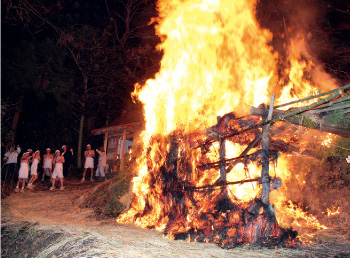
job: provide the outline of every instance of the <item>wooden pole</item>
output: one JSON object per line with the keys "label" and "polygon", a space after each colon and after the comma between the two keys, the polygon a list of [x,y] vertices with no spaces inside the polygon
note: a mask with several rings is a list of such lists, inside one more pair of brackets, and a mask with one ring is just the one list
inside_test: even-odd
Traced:
{"label": "wooden pole", "polygon": [[246,179],[238,181],[230,182],[223,182],[217,183],[210,185],[203,186],[197,187],[196,187],[191,188],[195,190],[202,189],[211,188],[220,187],[228,185],[239,184],[247,183],[251,182],[258,181],[261,179],[259,178],[255,178],[251,179]]}
{"label": "wooden pole", "polygon": [[123,129],[123,133],[122,144],[121,149],[120,164],[120,170],[123,170],[124,168],[124,160],[125,150],[126,134],[126,128]]}
{"label": "wooden pole", "polygon": [[[198,169],[202,169],[215,168],[220,167],[221,161],[219,160],[218,162],[206,163],[207,164],[197,166]],[[234,161],[242,159],[249,158],[251,156],[257,154],[255,153],[252,154],[240,156],[234,158],[226,159],[223,161],[226,163],[232,161]]]}
{"label": "wooden pole", "polygon": [[[222,182],[226,182],[226,164],[225,160],[226,154],[226,140],[225,138],[221,139],[220,137],[220,146],[219,150],[220,164],[220,179]],[[225,129],[227,129],[229,120],[229,118],[230,117],[226,116],[225,123]]]}
{"label": "wooden pole", "polygon": [[109,132],[105,133],[104,144],[104,150],[107,154],[107,149],[108,137],[108,133]]}
{"label": "wooden pole", "polygon": [[[280,116],[273,119],[268,119],[265,121],[242,130],[236,132],[221,136],[221,138],[228,138],[251,130],[254,129],[261,127],[265,125],[270,124],[282,119],[293,116],[297,114],[305,112],[305,111],[330,101],[331,100],[341,95],[340,87],[339,92],[338,92],[331,95],[308,106],[301,108],[289,113]],[[349,86],[350,88],[350,83]]]}
{"label": "wooden pole", "polygon": [[290,105],[297,103],[298,103],[309,100],[323,96],[333,93],[337,93],[338,92],[340,96],[342,90],[344,90],[350,88],[350,84],[348,84],[340,88],[336,89],[323,93],[313,96],[308,97],[294,101],[287,103],[281,104],[274,107],[275,108],[277,108]]}
{"label": "wooden pole", "polygon": [[[261,196],[262,202],[266,205],[270,204],[269,203],[270,184],[269,175],[269,162],[270,140],[270,136],[269,138],[270,130],[270,124],[267,124],[263,126],[262,133],[262,147],[263,151],[262,164],[262,171],[261,175],[262,181],[262,192]],[[273,107],[275,96],[276,95],[272,95],[271,98],[269,111],[268,115],[267,120],[270,120],[272,117]]]}
{"label": "wooden pole", "polygon": [[[287,119],[284,120],[287,122],[298,126],[302,126],[307,128],[316,129],[325,132],[327,132],[345,137],[350,137],[350,128],[332,123],[327,120],[327,115],[321,120],[317,120],[313,121],[309,119],[312,115],[312,111],[307,111],[303,113],[303,119],[301,119],[301,116],[291,116]],[[253,107],[250,108],[250,114],[260,116],[266,116],[267,110]],[[282,117],[290,111],[285,111],[274,109],[272,118]]]}
{"label": "wooden pole", "polygon": [[342,97],[340,97],[336,99],[324,104],[317,107],[318,109],[332,106],[333,105],[343,102],[345,103],[349,101],[350,99],[350,94],[348,95],[346,95]]}

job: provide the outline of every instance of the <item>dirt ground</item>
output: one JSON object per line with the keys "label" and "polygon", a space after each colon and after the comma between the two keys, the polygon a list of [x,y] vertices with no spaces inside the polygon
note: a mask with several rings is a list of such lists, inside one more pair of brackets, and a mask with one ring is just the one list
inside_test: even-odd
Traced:
{"label": "dirt ground", "polygon": [[81,183],[76,179],[68,179],[66,183],[66,188],[62,191],[58,190],[48,191],[48,183],[44,184],[39,183],[35,191],[28,190],[24,193],[14,193],[3,199],[1,204],[2,226],[1,257],[350,257],[350,243],[342,238],[336,237],[336,229],[333,233],[335,237],[328,239],[318,240],[314,243],[301,249],[275,248],[271,249],[248,245],[228,250],[223,249],[213,244],[178,241],[167,239],[163,234],[153,230],[145,230],[132,225],[117,224],[114,218],[97,217],[92,209],[81,208],[82,198],[90,191],[100,183],[96,182]]}

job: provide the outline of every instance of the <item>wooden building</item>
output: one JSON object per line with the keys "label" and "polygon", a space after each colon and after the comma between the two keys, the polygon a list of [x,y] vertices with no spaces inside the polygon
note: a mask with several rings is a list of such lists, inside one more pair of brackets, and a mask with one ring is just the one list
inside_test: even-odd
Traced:
{"label": "wooden building", "polygon": [[109,124],[101,128],[95,129],[92,132],[93,135],[99,135],[104,134],[104,149],[106,150],[107,158],[107,162],[110,167],[114,166],[119,163],[120,169],[123,169],[123,162],[121,162],[128,150],[128,147],[133,145],[138,139],[139,135],[144,129],[145,124],[144,119],[143,110],[137,105],[129,105],[129,107],[116,119]]}

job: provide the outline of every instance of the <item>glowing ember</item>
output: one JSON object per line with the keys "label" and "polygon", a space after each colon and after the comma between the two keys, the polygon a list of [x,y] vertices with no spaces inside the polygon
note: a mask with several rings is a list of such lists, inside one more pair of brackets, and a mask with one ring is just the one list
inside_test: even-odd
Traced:
{"label": "glowing ember", "polygon": [[[217,116],[234,111],[241,114],[246,113],[249,106],[268,102],[271,94],[275,94],[279,103],[306,96],[316,91],[318,87],[314,86],[303,76],[312,70],[314,64],[301,59],[301,39],[292,39],[289,57],[290,66],[287,78],[278,78],[277,55],[269,44],[273,36],[268,30],[260,28],[255,18],[255,1],[210,0],[172,1],[158,2],[159,15],[157,31],[164,41],[158,47],[165,52],[161,64],[161,69],[154,79],[148,80],[145,85],[137,85],[134,93],[144,104],[146,127],[143,142],[144,153],[137,159],[138,175],[134,180],[133,191],[136,197],[129,211],[119,217],[118,222],[131,223],[165,232],[171,237],[199,241],[214,242],[223,247],[232,247],[244,243],[277,244],[290,238],[289,245],[295,236],[292,231],[287,231],[279,226],[275,218],[273,209],[262,204],[259,198],[260,186],[257,181],[207,189],[201,187],[215,184],[220,174],[218,167],[201,170],[198,165],[219,161],[219,143],[207,144],[208,148],[193,148],[199,144],[204,143],[209,139],[205,136],[205,129],[216,124]],[[261,169],[256,162],[235,164],[226,178],[229,182],[260,177]],[[290,203],[286,207],[286,199],[279,189],[279,198],[274,198],[278,218],[287,208],[289,217],[302,217],[308,225],[314,225],[318,228],[323,228],[313,217],[303,213]],[[227,141],[226,152],[226,159],[239,156],[253,138],[245,134],[243,138]],[[288,162],[283,155],[280,159],[277,174],[284,180],[289,179]],[[253,147],[252,152],[258,149]]]}
{"label": "glowing ember", "polygon": [[328,136],[323,137],[323,140],[322,145],[325,146],[329,146],[332,141],[335,141],[333,140],[337,137],[333,135],[329,133],[329,134],[326,135]]}
{"label": "glowing ember", "polygon": [[334,209],[334,211],[333,211],[328,208],[327,209],[327,216],[332,216],[338,214],[340,214],[340,207],[336,208],[338,209]]}

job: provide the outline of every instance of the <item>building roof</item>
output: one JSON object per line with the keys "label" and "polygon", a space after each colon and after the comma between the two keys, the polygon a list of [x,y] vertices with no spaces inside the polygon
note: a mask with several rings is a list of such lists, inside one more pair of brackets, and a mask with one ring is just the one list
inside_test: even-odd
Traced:
{"label": "building roof", "polygon": [[143,110],[141,109],[134,109],[130,110],[126,110],[116,119],[109,124],[103,127],[96,129],[92,130],[92,134],[95,135],[103,134],[105,133],[119,131],[125,128],[129,128],[131,129],[134,127],[139,127],[143,125],[144,125],[144,119]]}

